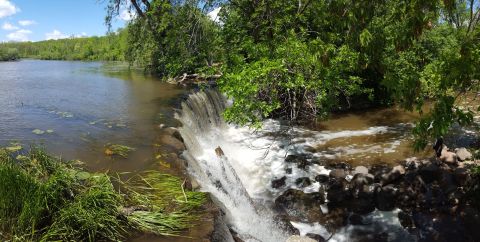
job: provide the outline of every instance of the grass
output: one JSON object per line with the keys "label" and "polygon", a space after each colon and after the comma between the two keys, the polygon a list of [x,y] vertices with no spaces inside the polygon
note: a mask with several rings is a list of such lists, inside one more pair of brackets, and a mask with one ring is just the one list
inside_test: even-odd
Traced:
{"label": "grass", "polygon": [[[126,181],[100,173],[89,173],[70,162],[65,162],[49,155],[39,148],[32,148],[29,152],[20,154],[11,152],[6,149],[0,149],[0,240],[19,241],[116,241],[123,240],[128,233],[134,231],[139,231],[164,235],[180,235],[181,231],[192,226],[197,218],[197,211],[206,199],[205,194],[184,190],[184,184],[179,178],[153,171],[137,175]],[[128,213],[123,211],[133,207],[140,208]],[[112,184],[113,179],[119,186],[117,190]]]}

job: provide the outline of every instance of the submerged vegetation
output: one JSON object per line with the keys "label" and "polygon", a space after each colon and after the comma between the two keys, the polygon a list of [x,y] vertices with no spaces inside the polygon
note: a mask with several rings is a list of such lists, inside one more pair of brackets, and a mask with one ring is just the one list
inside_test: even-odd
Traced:
{"label": "submerged vegetation", "polygon": [[135,150],[134,148],[128,146],[116,144],[107,144],[104,153],[108,156],[119,156],[125,158],[127,158],[129,153]]}
{"label": "submerged vegetation", "polygon": [[[118,177],[114,178],[102,173],[89,173],[71,163],[62,161],[47,154],[42,149],[34,148],[28,153],[23,155],[6,149],[0,149],[0,238],[8,240],[63,241],[117,241],[125,238],[129,232],[140,231],[162,235],[178,235],[179,231],[192,226],[199,208],[205,202],[205,195],[199,192],[185,191],[182,182],[177,178],[156,172],[150,172],[143,174],[137,175],[124,182]],[[114,187],[113,183],[118,183],[118,190]]]}

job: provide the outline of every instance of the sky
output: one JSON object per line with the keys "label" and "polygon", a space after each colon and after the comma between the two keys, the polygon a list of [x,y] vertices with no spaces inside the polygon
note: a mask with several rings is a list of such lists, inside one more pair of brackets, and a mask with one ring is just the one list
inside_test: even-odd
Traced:
{"label": "sky", "polygon": [[[78,37],[85,36],[101,36],[106,34],[107,28],[104,22],[106,11],[105,9],[106,5],[105,0],[0,0],[0,41],[38,41],[50,39],[57,39],[68,38],[74,36]],[[120,16],[114,20],[113,27],[114,30],[125,25],[126,22],[131,18],[125,9]]]}

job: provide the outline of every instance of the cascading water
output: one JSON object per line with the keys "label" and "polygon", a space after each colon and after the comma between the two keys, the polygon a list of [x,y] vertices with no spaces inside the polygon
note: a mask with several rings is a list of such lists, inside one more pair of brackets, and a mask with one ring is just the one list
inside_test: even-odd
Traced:
{"label": "cascading water", "polygon": [[[277,242],[286,240],[287,236],[274,221],[272,215],[268,210],[254,204],[235,168],[230,162],[229,157],[234,158],[236,162],[241,160],[241,156],[231,156],[231,150],[224,138],[224,132],[227,126],[220,117],[221,112],[225,109],[226,100],[222,95],[214,91],[209,90],[190,95],[189,99],[182,104],[182,112],[177,116],[184,126],[179,128],[188,149],[186,156],[190,164],[189,168],[191,173],[198,181],[203,189],[211,193],[224,206],[228,221],[241,238],[247,241]],[[225,151],[226,156],[219,156],[215,151],[216,146],[221,146]]]}
{"label": "cascading water", "polygon": [[[220,115],[227,106],[227,99],[221,94],[213,89],[191,94],[182,105],[182,109],[176,116],[183,125],[179,129],[187,147],[185,155],[189,163],[189,172],[197,179],[203,190],[211,193],[223,206],[230,226],[237,232],[241,239],[248,241],[275,242],[286,241],[289,236],[274,219],[274,215],[268,205],[279,195],[289,188],[301,190],[306,193],[319,192],[320,185],[317,181],[306,187],[299,187],[295,184],[296,178],[307,177],[314,181],[316,176],[320,174],[328,175],[330,171],[323,166],[311,162],[308,171],[285,162],[285,156],[293,154],[310,154],[311,159],[317,158],[326,159],[336,158],[334,154],[350,154],[366,152],[374,152],[387,153],[395,149],[398,143],[399,137],[377,143],[352,146],[337,147],[331,152],[310,152],[309,147],[323,145],[335,139],[403,133],[405,124],[394,126],[375,126],[360,130],[326,131],[318,132],[295,127],[283,127],[279,122],[272,120],[265,121],[261,130],[254,131],[246,127],[239,127],[225,123]],[[308,224],[292,222],[292,225],[299,229],[301,234],[316,233],[328,239],[332,235],[320,224]],[[331,241],[350,241],[351,231],[356,228],[349,226],[332,236]],[[278,189],[271,188],[272,179],[286,177],[286,186]],[[388,220],[390,228],[396,227],[403,230],[396,217]],[[385,215],[377,212],[379,216],[373,214],[371,217],[383,224],[387,223],[377,219]],[[216,151],[218,146],[226,156],[219,156]]]}

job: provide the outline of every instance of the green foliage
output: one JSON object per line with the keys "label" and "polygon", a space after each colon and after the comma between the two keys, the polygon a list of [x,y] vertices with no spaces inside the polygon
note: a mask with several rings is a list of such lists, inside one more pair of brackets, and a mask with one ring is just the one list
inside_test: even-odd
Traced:
{"label": "green foliage", "polygon": [[[199,192],[185,191],[181,179],[156,172],[149,172],[142,176],[136,176],[127,182],[118,181],[124,193],[115,189],[108,175],[88,173],[67,163],[50,156],[40,149],[34,148],[26,155],[13,158],[13,153],[5,149],[0,149],[0,237],[5,240],[16,239],[24,241],[118,241],[124,238],[130,231],[134,230],[165,235],[179,235],[180,231],[192,227],[197,216],[198,210],[206,200],[206,195]],[[142,208],[138,211],[134,209],[130,212],[123,212],[133,207]]]}
{"label": "green foliage", "polygon": [[198,1],[188,1],[176,3],[176,1],[162,0],[151,1],[150,6],[142,16],[132,21],[128,27],[128,41],[127,60],[136,65],[143,67],[147,70],[166,77],[178,76],[184,73],[192,73],[198,68],[210,66],[216,61],[220,51],[218,41],[220,27],[209,18],[198,6]]}
{"label": "green foliage", "polygon": [[[74,38],[55,40],[51,40],[36,42],[28,42],[4,43],[0,44],[0,50],[8,48],[13,48],[18,50],[17,57],[26,58],[31,58],[49,60],[79,60],[92,61],[96,60],[113,61],[124,61],[127,45],[127,30],[120,30],[116,33],[112,33],[106,36],[100,37]],[[2,56],[2,52],[0,51],[0,57]]]}
{"label": "green foliage", "polygon": [[0,61],[10,61],[17,60],[19,57],[18,49],[9,47],[3,46],[0,45]]}

